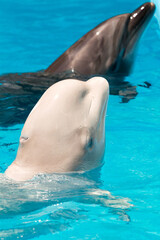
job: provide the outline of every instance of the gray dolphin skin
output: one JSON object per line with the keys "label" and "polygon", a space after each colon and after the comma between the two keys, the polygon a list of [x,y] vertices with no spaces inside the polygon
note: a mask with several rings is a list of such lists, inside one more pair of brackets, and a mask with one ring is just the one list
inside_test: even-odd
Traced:
{"label": "gray dolphin skin", "polygon": [[134,57],[134,51],[136,47],[138,41],[143,31],[154,13],[155,7],[153,3],[148,2],[140,6],[140,7],[130,14],[124,14],[113,17],[105,21],[90,31],[86,34],[74,44],[46,69],[45,73],[53,74],[63,72],[69,70],[77,72],[84,75],[105,75],[112,78],[122,78],[130,73]]}

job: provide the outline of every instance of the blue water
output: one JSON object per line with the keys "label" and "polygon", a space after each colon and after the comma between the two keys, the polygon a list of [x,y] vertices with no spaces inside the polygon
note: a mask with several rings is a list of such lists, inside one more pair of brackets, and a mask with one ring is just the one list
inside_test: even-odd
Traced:
{"label": "blue water", "polygon": [[[106,122],[106,144],[105,163],[102,169],[100,177],[90,179],[85,176],[55,175],[39,176],[29,183],[21,184],[10,182],[1,174],[0,179],[0,239],[14,240],[19,239],[32,239],[36,240],[53,239],[79,239],[123,240],[130,239],[153,240],[160,239],[160,178],[159,174],[160,156],[160,100],[159,96],[160,88],[160,31],[157,20],[154,16],[140,42],[132,75],[127,78],[134,86],[146,81],[153,85],[149,88],[138,87],[138,97],[123,105],[119,96],[110,96],[108,106]],[[102,21],[114,15],[131,11],[138,7],[144,1],[136,0],[93,1],[88,0],[82,1],[24,0],[0,0],[0,74],[7,73],[34,71],[44,69],[73,43],[89,30]],[[2,173],[15,158],[20,133],[23,124],[0,128],[0,169]],[[107,197],[96,197],[93,201],[86,192],[86,189],[93,189],[98,187],[110,191],[112,196],[116,196],[115,201]]]}

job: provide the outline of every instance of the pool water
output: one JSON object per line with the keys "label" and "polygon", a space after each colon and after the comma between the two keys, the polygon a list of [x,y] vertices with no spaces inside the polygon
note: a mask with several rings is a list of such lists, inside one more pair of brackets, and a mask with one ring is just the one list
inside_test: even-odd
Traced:
{"label": "pool water", "polygon": [[[108,106],[106,121],[106,143],[105,162],[99,175],[91,174],[85,174],[65,175],[61,174],[41,175],[26,183],[15,183],[6,179],[3,173],[7,167],[15,159],[18,141],[23,124],[14,124],[7,126],[0,125],[0,239],[14,240],[19,239],[49,240],[54,239],[74,239],[79,240],[92,239],[111,240],[118,239],[122,240],[130,239],[153,240],[160,239],[160,178],[159,174],[160,164],[160,100],[159,96],[160,88],[160,31],[157,19],[154,17],[140,40],[133,72],[128,78],[128,81],[137,86],[138,94],[135,99],[131,100],[127,103],[122,103],[120,96],[110,96]],[[52,62],[72,44],[89,30],[104,20],[114,15],[132,11],[144,2],[140,0],[95,1],[91,0],[82,1],[25,0],[21,1],[15,0],[0,0],[1,7],[0,12],[0,74],[19,72],[36,71],[47,68]],[[89,192],[95,189],[103,189],[109,191],[114,198],[108,195],[91,197]],[[143,85],[146,80],[151,84],[150,88],[140,87],[139,84]]]}

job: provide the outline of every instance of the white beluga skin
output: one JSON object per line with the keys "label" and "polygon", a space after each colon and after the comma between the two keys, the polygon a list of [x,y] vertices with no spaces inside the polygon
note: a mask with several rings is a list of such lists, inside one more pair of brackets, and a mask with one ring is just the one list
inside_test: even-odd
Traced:
{"label": "white beluga skin", "polygon": [[10,178],[19,181],[24,181],[30,179],[35,175],[39,173],[60,173],[90,170],[99,166],[102,164],[105,147],[105,120],[109,91],[108,81],[101,77],[94,77],[85,82],[73,79],[64,80],[53,85],[44,93],[29,115],[25,123],[21,133],[20,142],[16,158],[12,164],[8,168],[5,173]]}

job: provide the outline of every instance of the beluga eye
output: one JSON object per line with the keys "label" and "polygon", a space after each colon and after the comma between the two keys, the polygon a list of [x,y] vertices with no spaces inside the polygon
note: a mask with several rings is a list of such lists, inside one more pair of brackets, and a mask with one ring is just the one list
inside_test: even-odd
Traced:
{"label": "beluga eye", "polygon": [[91,137],[88,142],[88,146],[87,144],[88,149],[92,149],[94,144],[93,138]]}

